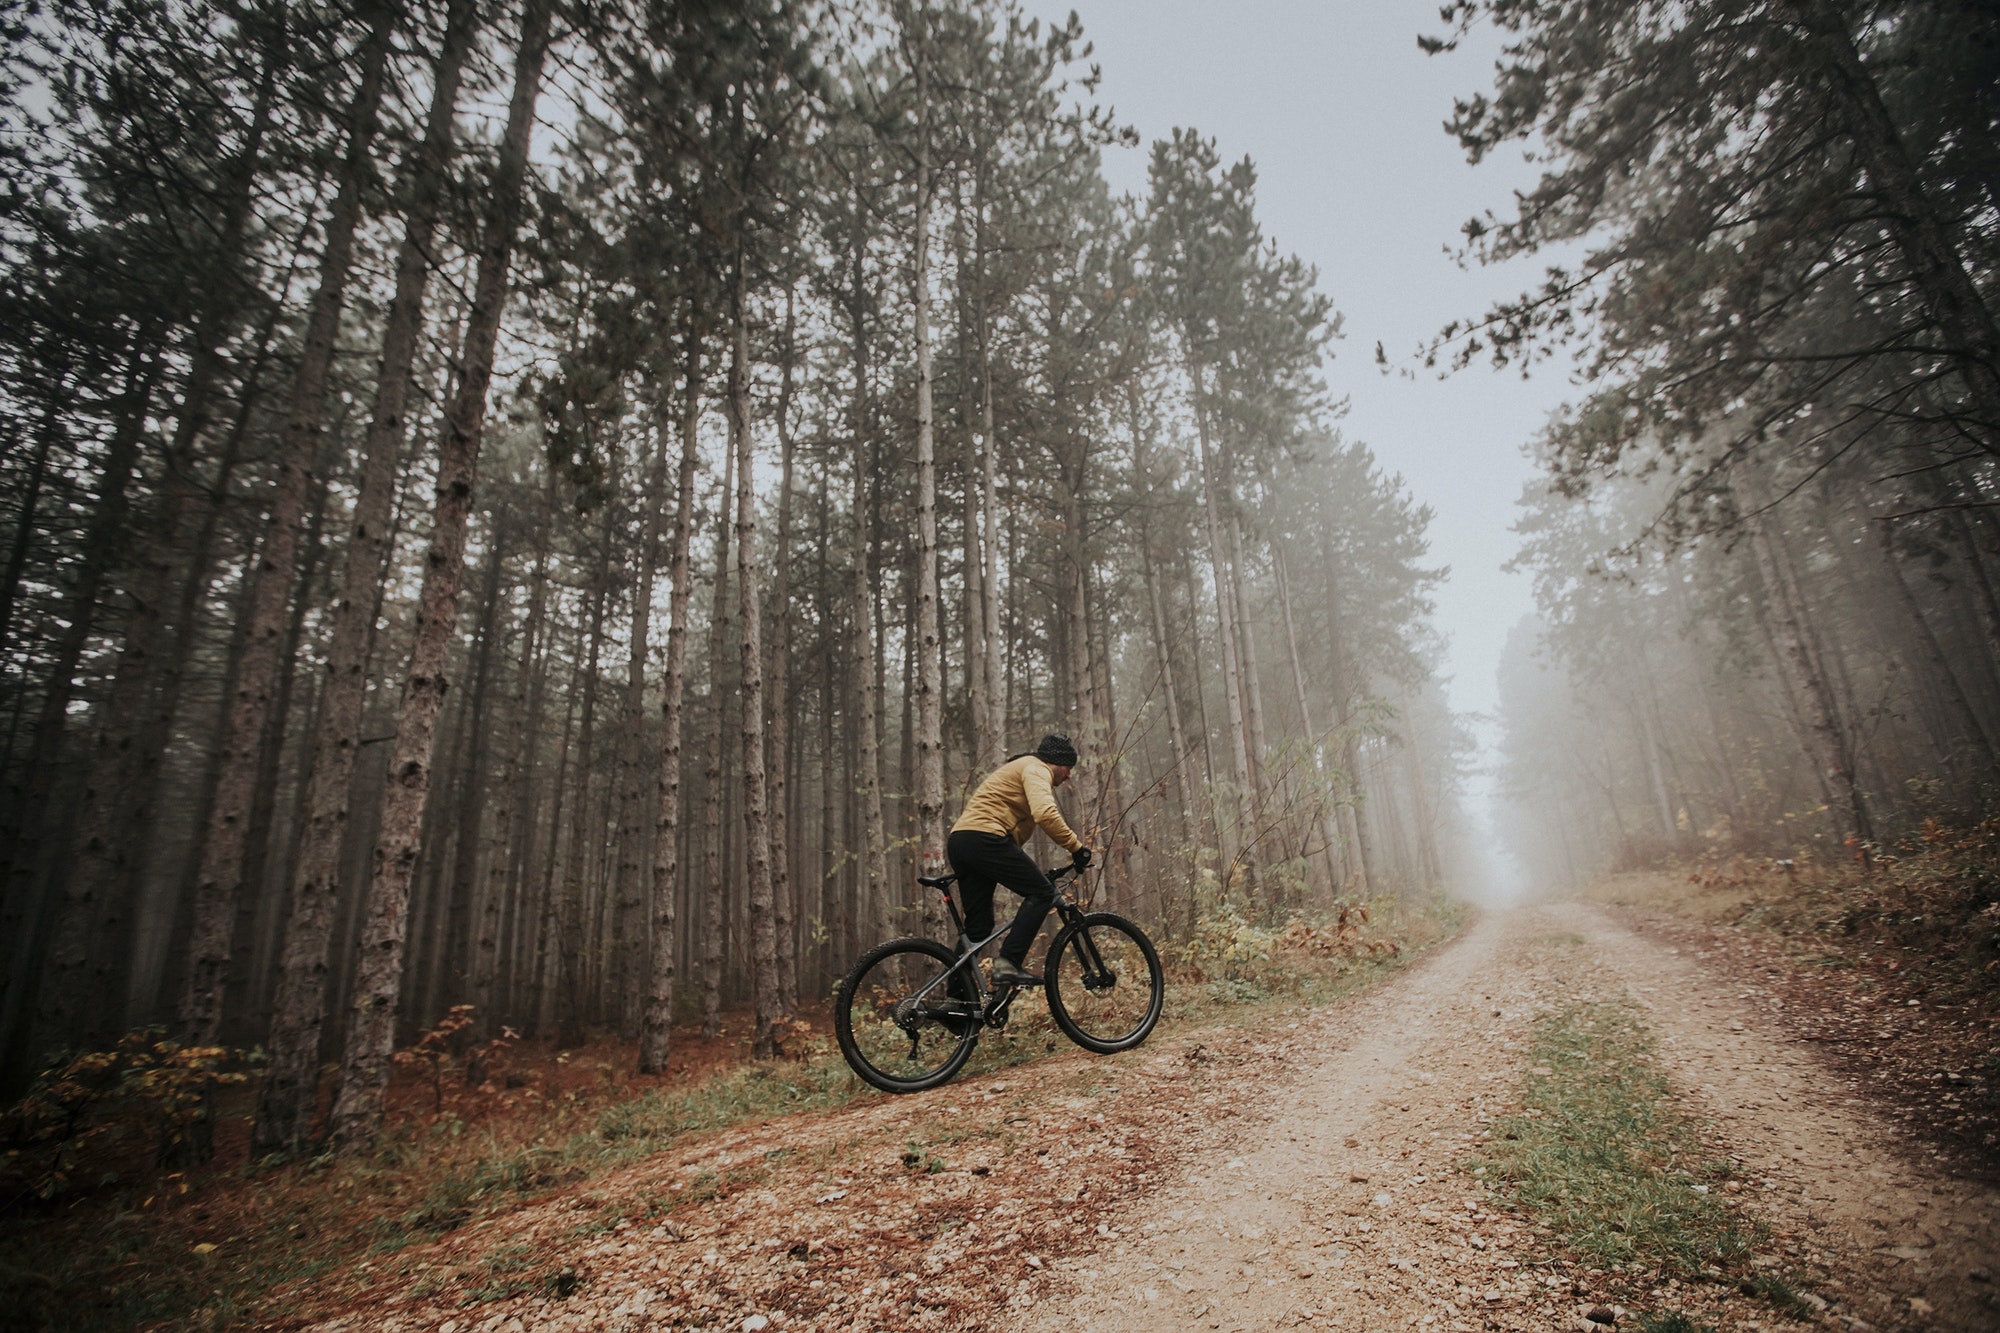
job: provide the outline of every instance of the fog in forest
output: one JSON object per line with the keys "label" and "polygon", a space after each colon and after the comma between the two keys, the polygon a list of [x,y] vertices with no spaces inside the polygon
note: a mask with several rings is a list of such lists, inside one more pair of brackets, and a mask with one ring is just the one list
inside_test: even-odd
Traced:
{"label": "fog in forest", "polygon": [[397,1057],[465,1005],[467,1041],[617,1042],[621,1067],[659,1074],[684,1036],[732,1029],[774,1054],[876,940],[945,928],[917,874],[942,872],[949,824],[987,771],[1061,731],[1083,756],[1060,804],[1103,868],[1092,892],[1183,959],[1232,931],[1316,929],[1361,905],[1550,896],[1616,873],[1722,863],[1846,866],[1991,814],[2000,768],[1999,98],[1992,14],[1959,3],[1191,7],[1105,3],[1102,19],[993,0],[709,3],[136,1],[0,10],[0,432],[0,1086],[11,1100],[54,1060],[154,1028],[191,1047],[257,1051],[250,1143],[261,1153],[374,1140]]}

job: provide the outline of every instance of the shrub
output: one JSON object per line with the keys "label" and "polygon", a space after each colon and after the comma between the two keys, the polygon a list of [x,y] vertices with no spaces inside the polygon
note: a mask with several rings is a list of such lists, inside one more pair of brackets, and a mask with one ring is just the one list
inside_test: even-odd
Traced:
{"label": "shrub", "polygon": [[156,1163],[175,1159],[205,1134],[215,1086],[245,1082],[247,1074],[228,1067],[245,1061],[243,1054],[221,1047],[188,1046],[166,1039],[161,1028],[129,1032],[112,1049],[63,1054],[45,1067],[22,1099],[0,1115],[0,1143],[5,1143],[4,1166],[0,1166],[0,1197],[9,1207],[32,1199],[46,1204],[76,1191],[86,1178],[117,1178],[138,1143],[151,1142]]}

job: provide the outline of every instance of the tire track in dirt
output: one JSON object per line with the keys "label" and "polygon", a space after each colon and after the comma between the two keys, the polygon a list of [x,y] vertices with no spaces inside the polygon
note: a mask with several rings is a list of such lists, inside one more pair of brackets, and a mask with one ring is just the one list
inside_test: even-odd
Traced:
{"label": "tire track in dirt", "polygon": [[[1629,996],[1645,1009],[1675,1087],[1746,1168],[1754,1188],[1734,1204],[1770,1229],[1757,1267],[1805,1276],[1831,1306],[1820,1321],[1842,1328],[1990,1329],[2000,1323],[1990,1284],[1999,1198],[1935,1171],[1869,1102],[1853,1097],[1808,1052],[1773,1035],[1697,961],[1642,940],[1599,909],[1567,904],[1489,913],[1463,938],[1358,1003],[1316,1013],[1298,1032],[1297,1075],[1268,1085],[1269,1119],[1188,1161],[1163,1185],[1101,1229],[1114,1234],[1056,1261],[1067,1291],[1016,1313],[1011,1328],[1089,1330],[1321,1328],[1574,1329],[1616,1283],[1611,1276],[1564,1262],[1542,1230],[1503,1206],[1470,1170],[1485,1123],[1517,1106],[1521,1064],[1535,1018],[1573,1001]],[[1798,1326],[1724,1284],[1669,1282],[1649,1293],[1651,1308],[1683,1309],[1726,1330]]]}

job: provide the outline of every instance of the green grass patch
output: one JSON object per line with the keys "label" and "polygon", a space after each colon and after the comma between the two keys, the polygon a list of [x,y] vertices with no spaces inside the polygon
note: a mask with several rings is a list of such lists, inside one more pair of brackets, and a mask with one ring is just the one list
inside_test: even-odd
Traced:
{"label": "green grass patch", "polygon": [[1634,1265],[1692,1277],[1711,1265],[1731,1265],[1747,1255],[1753,1238],[1714,1193],[1732,1172],[1729,1161],[1705,1153],[1692,1123],[1678,1111],[1654,1058],[1654,1046],[1634,1007],[1625,1003],[1579,1003],[1542,1020],[1536,1026],[1522,1112],[1495,1126],[1490,1162],[1518,1200],[1554,1229],[1569,1249],[1606,1270]]}
{"label": "green grass patch", "polygon": [[1807,1300],[1800,1291],[1782,1278],[1774,1275],[1756,1275],[1740,1284],[1744,1293],[1762,1299],[1787,1316],[1808,1323],[1815,1321],[1820,1307]]}

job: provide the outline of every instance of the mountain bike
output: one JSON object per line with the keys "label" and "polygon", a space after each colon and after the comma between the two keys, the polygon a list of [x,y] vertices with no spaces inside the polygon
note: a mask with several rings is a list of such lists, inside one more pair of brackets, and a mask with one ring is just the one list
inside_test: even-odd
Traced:
{"label": "mountain bike", "polygon": [[[834,1021],[841,1052],[859,1078],[891,1094],[935,1088],[952,1078],[968,1060],[982,1030],[1005,1028],[1018,987],[991,984],[976,964],[980,950],[1011,928],[1005,924],[981,941],[970,940],[951,888],[957,876],[918,877],[920,885],[940,891],[958,943],[957,951],[927,936],[899,938],[879,944],[862,956],[837,988]],[[1164,1006],[1164,976],[1156,947],[1136,924],[1112,912],[1086,911],[1068,891],[1060,891],[1053,908],[1062,921],[1044,961],[1043,987],[1051,1017],[1070,1040],[1096,1053],[1115,1053],[1140,1045],[1155,1027]],[[1074,866],[1048,872],[1053,883],[1074,874]]]}

